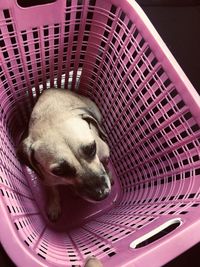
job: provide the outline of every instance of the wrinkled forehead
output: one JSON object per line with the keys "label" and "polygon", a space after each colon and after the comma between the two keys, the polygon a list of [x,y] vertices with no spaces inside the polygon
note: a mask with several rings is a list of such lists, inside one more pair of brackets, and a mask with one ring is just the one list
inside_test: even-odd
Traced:
{"label": "wrinkled forehead", "polygon": [[63,128],[64,131],[63,134],[65,136],[67,143],[71,146],[75,147],[93,142],[94,140],[93,134],[91,129],[88,123],[80,118],[72,118],[68,120],[67,120],[65,125]]}
{"label": "wrinkled forehead", "polygon": [[35,144],[35,159],[43,165],[48,165],[51,163],[57,162],[63,158],[69,162],[76,162],[76,156],[79,152],[80,147],[91,143],[94,141],[94,137],[92,131],[89,126],[88,123],[80,118],[71,118],[73,119],[66,120],[63,124],[56,128],[46,132],[40,140],[40,141]]}

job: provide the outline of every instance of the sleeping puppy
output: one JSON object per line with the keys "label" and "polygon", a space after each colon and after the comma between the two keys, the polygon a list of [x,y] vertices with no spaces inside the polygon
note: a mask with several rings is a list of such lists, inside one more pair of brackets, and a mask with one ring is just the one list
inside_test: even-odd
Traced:
{"label": "sleeping puppy", "polygon": [[47,215],[51,221],[56,221],[61,214],[60,199],[56,185],[72,185],[75,190],[80,196],[88,201],[94,202],[103,200],[108,196],[111,190],[111,177],[108,170],[109,148],[105,141],[106,135],[101,126],[101,115],[95,103],[87,98],[66,90],[60,89],[49,89],[44,91],[38,100],[32,112],[29,124],[27,136],[23,139],[18,148],[17,153],[21,162],[33,169],[43,181],[46,186],[47,196]]}

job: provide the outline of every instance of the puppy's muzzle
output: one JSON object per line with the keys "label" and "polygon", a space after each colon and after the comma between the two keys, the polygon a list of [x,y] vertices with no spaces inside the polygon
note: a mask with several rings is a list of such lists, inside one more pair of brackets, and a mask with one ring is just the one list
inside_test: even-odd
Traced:
{"label": "puppy's muzzle", "polygon": [[105,175],[101,175],[101,176],[97,178],[92,178],[91,176],[92,181],[87,181],[89,182],[84,183],[78,191],[78,194],[86,200],[90,202],[96,202],[104,200],[110,194],[111,190],[111,185],[110,180],[107,174]]}

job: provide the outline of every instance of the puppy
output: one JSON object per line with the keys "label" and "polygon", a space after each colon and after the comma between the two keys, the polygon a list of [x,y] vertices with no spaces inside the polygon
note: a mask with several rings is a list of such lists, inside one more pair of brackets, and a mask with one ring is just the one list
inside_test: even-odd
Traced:
{"label": "puppy", "polygon": [[83,198],[91,202],[101,201],[107,197],[111,191],[111,177],[107,166],[109,158],[109,147],[105,141],[106,135],[101,126],[101,114],[96,104],[87,98],[79,95],[67,90],[59,89],[49,89],[44,91],[38,100],[33,110],[30,118],[27,136],[23,139],[18,148],[17,153],[20,160],[36,172],[46,186],[47,196],[47,215],[51,221],[56,221],[59,217],[61,213],[60,198],[56,185],[72,185],[76,192]]}

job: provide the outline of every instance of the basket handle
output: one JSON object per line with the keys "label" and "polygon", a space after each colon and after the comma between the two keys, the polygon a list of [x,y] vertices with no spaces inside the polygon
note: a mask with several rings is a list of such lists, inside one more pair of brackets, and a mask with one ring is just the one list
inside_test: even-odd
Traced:
{"label": "basket handle", "polygon": [[42,5],[49,4],[56,2],[58,0],[16,0],[18,5],[23,8],[27,8],[29,7]]}
{"label": "basket handle", "polygon": [[134,249],[135,249],[147,246],[149,244],[172,232],[178,227],[181,225],[182,225],[182,220],[179,218],[175,218],[168,221],[156,228],[144,235],[131,242],[130,247]]}
{"label": "basket handle", "polygon": [[[21,7],[18,3],[19,0],[7,0],[3,1],[0,1],[0,10],[6,11],[9,15],[10,18],[12,15],[13,21],[16,25],[17,30],[22,31],[22,30],[31,29],[35,27],[39,27],[42,25],[51,25],[55,24],[60,23],[65,20],[64,14],[66,6],[66,0],[42,0],[43,2],[46,1],[46,4],[35,5],[26,7]],[[27,0],[29,1],[34,2],[34,0]],[[50,1],[54,1],[52,2],[50,4]]]}

